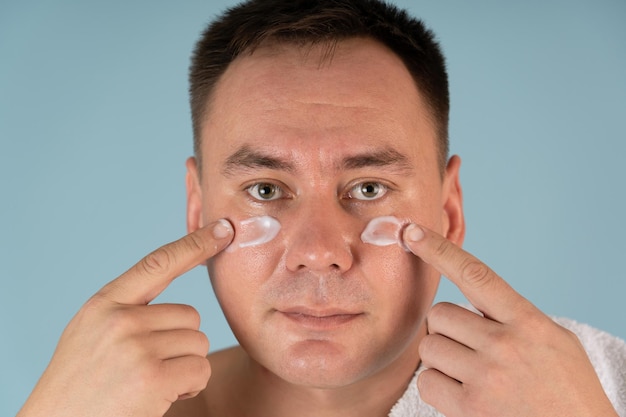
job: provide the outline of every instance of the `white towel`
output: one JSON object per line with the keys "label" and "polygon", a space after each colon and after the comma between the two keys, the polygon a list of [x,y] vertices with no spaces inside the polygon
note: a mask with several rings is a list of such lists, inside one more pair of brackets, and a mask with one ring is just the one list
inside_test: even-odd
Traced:
{"label": "white towel", "polygon": [[[626,417],[626,342],[616,337],[587,325],[563,318],[553,318],[557,323],[575,333],[585,348],[607,395],[620,417]],[[420,367],[405,392],[389,413],[389,417],[444,417],[438,411],[421,400],[417,387],[417,375],[422,371]]]}

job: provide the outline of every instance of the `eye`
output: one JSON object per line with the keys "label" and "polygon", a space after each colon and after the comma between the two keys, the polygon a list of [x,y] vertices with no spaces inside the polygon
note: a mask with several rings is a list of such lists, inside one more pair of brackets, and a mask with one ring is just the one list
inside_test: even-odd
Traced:
{"label": "eye", "polygon": [[283,191],[279,186],[275,184],[262,182],[251,185],[246,190],[254,199],[262,201],[270,201],[278,199],[283,196]]}
{"label": "eye", "polygon": [[385,195],[387,191],[387,187],[384,185],[377,182],[363,182],[356,185],[350,190],[348,194],[349,198],[354,198],[360,200],[373,200],[378,199]]}

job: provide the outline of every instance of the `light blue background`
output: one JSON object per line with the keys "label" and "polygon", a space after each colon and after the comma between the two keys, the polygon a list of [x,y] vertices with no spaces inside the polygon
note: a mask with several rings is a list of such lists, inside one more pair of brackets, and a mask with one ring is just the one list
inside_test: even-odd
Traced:
{"label": "light blue background", "polygon": [[[230,2],[222,1],[22,1],[0,2],[0,325],[0,416],[15,414],[46,365],[65,325],[88,297],[151,250],[185,233],[184,160],[192,151],[186,80],[190,50],[204,24]],[[626,4],[623,0],[553,1],[403,1],[397,1],[425,19],[437,32],[448,57],[452,97],[451,139],[453,151],[465,158],[462,171],[468,226],[466,248],[482,258],[547,313],[572,317],[626,338],[625,310],[626,206],[623,162],[626,152]],[[204,270],[198,268],[174,283],[158,300],[192,304],[199,309],[214,350],[235,343],[214,299]],[[461,296],[446,283],[439,298],[461,302]]]}

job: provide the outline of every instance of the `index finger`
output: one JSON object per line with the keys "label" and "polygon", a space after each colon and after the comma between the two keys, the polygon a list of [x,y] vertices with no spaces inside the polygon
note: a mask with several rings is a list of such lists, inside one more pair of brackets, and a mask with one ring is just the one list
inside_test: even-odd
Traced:
{"label": "index finger", "polygon": [[458,287],[472,305],[487,317],[500,322],[510,322],[524,309],[533,305],[518,293],[505,281],[480,260],[456,245],[444,237],[426,228],[411,223],[403,232],[403,239],[405,246],[425,262],[431,265]]}
{"label": "index finger", "polygon": [[177,277],[210,258],[225,248],[232,240],[234,233],[232,226],[228,221],[221,219],[158,249],[149,254],[123,274],[109,283],[99,291],[99,294],[115,302],[122,304],[147,304],[155,298]]}

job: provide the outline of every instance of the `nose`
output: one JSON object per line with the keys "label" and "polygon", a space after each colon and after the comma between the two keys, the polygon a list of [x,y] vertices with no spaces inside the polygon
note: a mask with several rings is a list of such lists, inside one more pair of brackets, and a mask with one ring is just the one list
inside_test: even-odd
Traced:
{"label": "nose", "polygon": [[359,236],[360,232],[352,217],[338,204],[316,204],[301,210],[291,219],[288,233],[286,249],[286,267],[291,271],[308,270],[318,272],[345,272],[351,268],[354,260],[352,249],[355,237]]}

